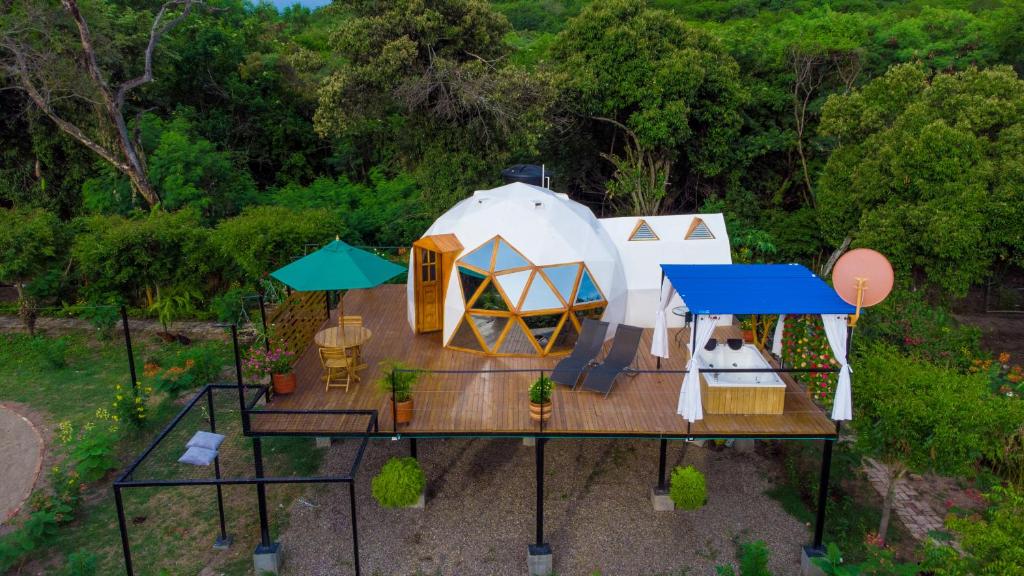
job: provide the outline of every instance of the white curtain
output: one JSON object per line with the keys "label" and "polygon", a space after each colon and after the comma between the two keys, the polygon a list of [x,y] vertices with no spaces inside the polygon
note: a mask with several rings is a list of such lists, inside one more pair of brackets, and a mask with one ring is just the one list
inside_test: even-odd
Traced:
{"label": "white curtain", "polygon": [[670,281],[667,281],[663,276],[662,281],[660,299],[659,305],[656,314],[656,321],[652,339],[651,354],[663,358],[669,358],[669,353],[668,334],[666,312],[672,300],[675,291]]}
{"label": "white curtain", "polygon": [[774,330],[771,351],[776,357],[781,357],[782,353],[782,343],[784,334],[784,324],[786,316],[785,314],[779,314]]}
{"label": "white curtain", "polygon": [[697,353],[704,348],[714,332],[719,316],[696,316],[690,328],[690,342],[696,344],[690,348],[694,353],[690,358],[687,365],[687,371],[683,383],[676,412],[691,422],[701,420],[703,416],[700,386],[700,363],[695,358]]}
{"label": "white curtain", "polygon": [[833,315],[823,314],[822,319],[826,335],[832,350],[833,356],[839,364],[840,368],[832,413],[832,420],[852,420],[851,370],[848,364],[846,353],[848,334],[848,315]]}

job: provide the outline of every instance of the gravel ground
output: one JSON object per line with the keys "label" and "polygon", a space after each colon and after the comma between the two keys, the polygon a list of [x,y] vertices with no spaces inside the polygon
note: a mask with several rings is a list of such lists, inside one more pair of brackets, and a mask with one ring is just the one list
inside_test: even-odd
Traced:
{"label": "gravel ground", "polygon": [[[736,541],[764,539],[772,550],[771,567],[780,576],[799,572],[799,550],[809,539],[809,529],[784,512],[778,504],[763,494],[775,465],[758,455],[726,450],[718,452],[690,445],[685,454],[680,441],[669,444],[669,465],[692,464],[707,475],[710,502],[698,512],[653,512],[648,491],[656,481],[658,441],[648,440],[553,439],[546,445],[546,537],[553,549],[556,572],[561,576],[590,575],[712,575],[714,565],[735,560]],[[370,494],[370,480],[389,457],[408,455],[408,442],[370,441],[357,483],[358,517],[363,574],[384,576],[429,575],[525,575],[526,548],[534,532],[534,450],[516,439],[439,439],[419,441],[419,458],[429,479],[426,509],[385,510],[378,506]],[[347,485],[314,487],[291,507],[289,528],[281,538],[284,548],[284,575],[342,575],[353,574]],[[346,470],[357,443],[351,440],[332,446],[325,460],[324,471]]]}

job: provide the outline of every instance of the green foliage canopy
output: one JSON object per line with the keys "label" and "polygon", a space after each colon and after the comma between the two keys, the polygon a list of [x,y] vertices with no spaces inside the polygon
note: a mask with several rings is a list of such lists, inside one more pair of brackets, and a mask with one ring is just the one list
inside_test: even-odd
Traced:
{"label": "green foliage canopy", "polygon": [[854,237],[854,246],[870,246],[887,254],[906,284],[919,271],[927,283],[952,296],[962,296],[971,285],[986,277],[996,262],[1024,263],[1024,169],[1024,83],[1009,66],[931,76],[921,65],[900,65],[851,94],[830,96],[822,115],[822,132],[838,143],[822,174],[819,195],[819,212],[825,236],[836,245],[847,235]]}

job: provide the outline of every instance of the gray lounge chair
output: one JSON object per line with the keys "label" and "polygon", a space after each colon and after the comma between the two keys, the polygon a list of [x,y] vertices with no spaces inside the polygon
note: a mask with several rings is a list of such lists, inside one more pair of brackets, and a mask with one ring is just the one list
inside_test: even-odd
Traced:
{"label": "gray lounge chair", "polygon": [[596,358],[603,345],[609,325],[607,322],[586,318],[582,324],[581,333],[571,353],[557,364],[550,375],[551,380],[559,384],[575,388],[584,371],[595,363]]}
{"label": "gray lounge chair", "polygon": [[582,385],[584,389],[602,393],[607,397],[617,377],[624,373],[636,375],[636,370],[630,367],[634,360],[639,347],[643,329],[638,327],[626,325],[619,325],[616,332],[612,346],[603,362],[592,367],[584,380]]}

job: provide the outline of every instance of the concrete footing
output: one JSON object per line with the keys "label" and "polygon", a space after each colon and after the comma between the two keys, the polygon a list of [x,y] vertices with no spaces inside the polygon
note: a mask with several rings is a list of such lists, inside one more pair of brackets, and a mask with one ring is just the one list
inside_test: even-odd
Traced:
{"label": "concrete footing", "polygon": [[315,447],[319,449],[322,448],[329,448],[332,443],[332,437],[315,437]]}
{"label": "concrete footing", "polygon": [[522,440],[523,445],[526,446],[530,447],[534,447],[536,443],[536,438],[532,437],[524,437]]}
{"label": "concrete footing", "polygon": [[824,550],[810,546],[803,546],[801,552],[801,561],[800,576],[824,576],[823,570],[812,563],[810,559],[814,558],[823,557],[825,554]]}
{"label": "concrete footing", "polygon": [[754,453],[756,445],[756,440],[750,439],[735,439],[732,446],[737,452],[746,453]]}
{"label": "concrete footing", "polygon": [[546,544],[540,545],[529,545],[528,550],[527,563],[529,576],[550,576],[553,572],[553,555],[550,545]]}
{"label": "concrete footing", "polygon": [[275,575],[279,575],[282,561],[281,554],[281,543],[275,542],[270,545],[265,547],[261,545],[257,546],[253,554],[253,565],[255,574],[262,575],[269,573]]}
{"label": "concrete footing", "polygon": [[218,536],[213,545],[214,550],[225,550],[229,549],[233,542],[232,536],[228,535],[223,538]]}
{"label": "concrete footing", "polygon": [[667,490],[655,487],[651,488],[650,495],[651,501],[654,511],[672,511],[675,509],[675,505],[669,495]]}

